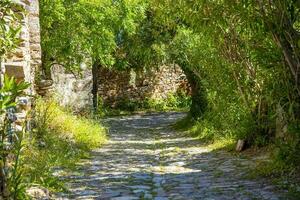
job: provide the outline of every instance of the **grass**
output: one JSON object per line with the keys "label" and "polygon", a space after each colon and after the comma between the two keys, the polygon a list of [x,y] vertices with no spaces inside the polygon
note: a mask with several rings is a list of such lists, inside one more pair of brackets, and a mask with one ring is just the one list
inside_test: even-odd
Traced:
{"label": "grass", "polygon": [[192,129],[195,125],[196,124],[196,120],[192,120],[194,119],[189,115],[186,116],[186,117],[180,120],[178,120],[174,125],[173,123],[173,128],[178,131],[188,131]]}
{"label": "grass", "polygon": [[185,112],[189,110],[189,107],[191,103],[191,101],[190,97],[186,94],[182,93],[175,94],[169,93],[165,99],[161,98],[155,99],[151,98],[147,98],[142,101],[134,100],[129,100],[127,99],[121,100],[112,108],[103,104],[102,100],[100,100],[99,105],[102,105],[101,112],[102,115],[113,116],[137,114],[143,113],[162,112],[172,111]]}
{"label": "grass", "polygon": [[[287,190],[289,199],[299,199],[300,193],[300,179],[299,166],[290,162],[286,162],[290,157],[290,160],[296,160],[295,157],[300,156],[295,149],[297,149],[296,145],[280,144],[275,145],[271,143],[263,148],[262,147],[254,146],[244,152],[233,154],[237,156],[250,156],[266,155],[269,159],[258,160],[254,169],[249,169],[249,173],[246,178],[258,178],[265,177],[276,185],[277,185],[279,189]],[[233,152],[236,144],[237,138],[233,137],[231,133],[223,130],[218,130],[209,122],[205,120],[195,121],[189,116],[179,121],[173,126],[176,131],[185,131],[187,134],[197,138],[209,149],[213,151],[222,149]],[[297,140],[294,141],[297,145]],[[214,174],[217,176],[220,174]]]}
{"label": "grass", "polygon": [[105,134],[106,130],[97,122],[90,119],[85,118],[76,116],[69,113],[54,105],[53,114],[55,117],[52,118],[50,125],[49,123],[49,128],[56,131],[60,133],[61,136],[66,138],[87,149],[93,149],[98,147],[102,145],[106,140],[106,136]]}
{"label": "grass", "polygon": [[236,143],[236,142],[233,138],[227,137],[228,138],[224,137],[222,138],[216,139],[211,143],[207,145],[207,148],[213,150],[224,149],[229,151],[233,151],[235,147]]}
{"label": "grass", "polygon": [[254,179],[260,177],[264,177],[268,179],[281,190],[287,190],[287,199],[299,199],[300,195],[300,177],[299,166],[295,166],[285,162],[282,160],[278,159],[277,151],[278,151],[277,146],[273,144],[268,146],[267,153],[270,153],[269,159],[265,159],[257,161],[255,169],[251,169],[249,175],[246,177]]}
{"label": "grass", "polygon": [[37,185],[45,187],[52,191],[57,192],[66,191],[64,184],[59,178],[58,174],[63,175],[75,170],[77,168],[76,164],[80,159],[89,157],[89,152],[93,149],[98,148],[106,142],[106,130],[99,122],[86,118],[77,116],[59,106],[54,102],[50,100],[44,100],[40,99],[37,100],[35,118],[36,124],[36,128],[30,137],[26,141],[24,153],[22,158],[24,162],[24,175],[29,185]]}
{"label": "grass", "polygon": [[203,142],[206,146],[208,148],[211,150],[225,149],[229,151],[232,151],[235,147],[236,142],[235,138],[230,136],[231,135],[224,134],[219,131],[209,124],[204,121],[197,121],[193,119],[192,118],[192,117],[188,115],[188,116],[176,122],[173,126],[174,129],[178,131],[182,131],[186,133],[187,134],[199,139],[199,141]]}
{"label": "grass", "polygon": [[103,110],[104,110],[102,114],[100,115],[105,116],[127,116],[135,114],[147,114],[163,112],[188,112],[188,108],[169,107],[158,106],[150,107],[138,107],[138,106],[134,108],[121,108],[115,107],[117,108],[104,107]]}

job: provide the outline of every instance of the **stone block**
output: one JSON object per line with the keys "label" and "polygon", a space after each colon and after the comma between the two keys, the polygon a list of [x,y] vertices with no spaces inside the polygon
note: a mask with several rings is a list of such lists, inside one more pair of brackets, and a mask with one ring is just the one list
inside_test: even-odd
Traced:
{"label": "stone block", "polygon": [[25,111],[29,111],[30,107],[31,109],[32,99],[29,97],[19,97],[17,100],[17,104],[20,109]]}
{"label": "stone block", "polygon": [[5,65],[4,63],[5,70],[5,74],[9,76],[7,77],[14,77],[18,80],[16,81],[24,81],[25,79],[25,75],[24,68],[25,66],[21,63],[6,63]]}
{"label": "stone block", "polygon": [[45,188],[40,187],[39,185],[39,187],[35,186],[37,187],[32,187],[26,190],[26,192],[28,195],[29,196],[33,199],[38,199],[43,200],[50,199],[50,192]]}
{"label": "stone block", "polygon": [[32,51],[36,51],[40,52],[41,48],[40,44],[31,44],[30,47],[31,52]]}
{"label": "stone block", "polygon": [[49,87],[53,85],[53,81],[51,80],[42,80],[38,83],[38,87],[40,88],[44,88]]}
{"label": "stone block", "polygon": [[246,140],[238,140],[236,148],[236,151],[239,152],[243,151],[245,147],[246,142],[244,141]]}

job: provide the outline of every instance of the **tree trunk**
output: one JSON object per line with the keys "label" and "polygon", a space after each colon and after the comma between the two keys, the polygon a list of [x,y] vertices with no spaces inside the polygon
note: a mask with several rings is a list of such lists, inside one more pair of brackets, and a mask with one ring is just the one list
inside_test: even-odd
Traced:
{"label": "tree trunk", "polygon": [[94,111],[97,111],[98,107],[98,89],[99,79],[98,75],[99,77],[99,71],[100,65],[97,61],[93,63],[92,68],[92,72],[93,82],[92,87],[93,103],[93,107]]}
{"label": "tree trunk", "polygon": [[[284,36],[280,36],[279,34],[273,33],[274,40],[281,50],[283,54],[290,71],[294,80],[295,86],[297,90],[299,97],[300,95],[300,80],[299,82],[300,76],[300,58],[299,51],[297,47],[291,48],[296,45],[291,44],[288,39]],[[296,41],[294,43],[298,44],[296,42]]]}

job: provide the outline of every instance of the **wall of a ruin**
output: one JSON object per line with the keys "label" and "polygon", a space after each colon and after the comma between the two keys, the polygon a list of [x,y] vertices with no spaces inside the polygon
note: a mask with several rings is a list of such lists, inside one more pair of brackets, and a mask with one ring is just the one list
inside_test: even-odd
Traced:
{"label": "wall of a ruin", "polygon": [[17,0],[13,2],[15,2],[23,6],[26,10],[24,14],[21,26],[20,39],[21,41],[19,47],[4,60],[1,64],[1,71],[2,75],[6,74],[10,76],[15,76],[18,80],[23,80],[32,84],[31,88],[28,91],[29,94],[35,94],[35,74],[41,64],[41,57],[40,34],[39,11],[39,0]]}
{"label": "wall of a ruin", "polygon": [[[142,101],[148,98],[157,98],[162,99],[166,98],[168,94],[172,93],[173,94],[180,90],[188,91],[188,84],[186,78],[179,66],[162,66],[156,69],[136,71],[128,69],[128,70],[117,71],[112,69],[104,68],[99,70],[99,86],[98,91],[99,97],[103,100],[105,104],[112,107],[125,100],[138,101]],[[57,65],[52,68],[53,91],[60,104],[64,106],[70,106],[77,110],[83,110],[92,107],[92,81],[93,81],[91,69],[85,69],[81,75],[76,75],[66,71],[60,66]]]}
{"label": "wall of a ruin", "polygon": [[80,74],[76,74],[66,71],[63,67],[58,65],[54,65],[51,70],[51,75],[53,83],[52,90],[53,94],[60,104],[60,105],[65,106],[72,107],[74,110],[79,111],[86,109],[92,108],[92,75],[91,70],[85,70]]}
{"label": "wall of a ruin", "polygon": [[1,69],[0,71],[1,81],[3,81],[4,75],[8,75],[10,77],[15,77],[19,81],[26,81],[32,85],[26,90],[27,96],[17,97],[17,105],[15,109],[11,109],[7,112],[16,117],[16,120],[11,125],[12,131],[22,131],[25,125],[27,129],[31,129],[31,121],[29,113],[32,108],[32,95],[36,94],[35,76],[38,69],[41,64],[41,57],[40,34],[39,11],[39,0],[14,0],[13,2],[18,4],[22,6],[24,10],[19,9],[19,5],[14,8],[14,12],[19,12],[18,15],[22,16],[22,20],[20,24],[18,24],[21,28],[19,36],[20,42],[19,46],[12,52],[8,55],[6,55],[4,60],[1,60]]}
{"label": "wall of a ruin", "polygon": [[155,69],[141,70],[131,70],[119,71],[108,69],[101,69],[99,73],[99,95],[103,100],[105,104],[114,107],[118,102],[126,100],[138,101],[142,101],[147,98],[160,99],[165,99],[170,94],[174,94],[180,90],[187,91],[188,89],[188,85],[186,77],[180,67],[175,65],[169,66],[162,66]]}

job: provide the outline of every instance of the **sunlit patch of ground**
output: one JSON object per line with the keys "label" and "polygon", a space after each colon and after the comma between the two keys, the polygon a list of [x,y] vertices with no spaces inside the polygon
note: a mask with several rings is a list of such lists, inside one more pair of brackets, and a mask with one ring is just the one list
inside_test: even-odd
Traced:
{"label": "sunlit patch of ground", "polygon": [[226,144],[224,143],[218,145],[205,145],[195,138],[187,137],[183,137],[183,133],[171,131],[170,125],[186,115],[179,113],[166,113],[164,114],[110,118],[105,121],[111,128],[110,133],[111,140],[102,148],[94,151],[91,159],[78,166],[80,174],[71,174],[61,178],[65,178],[69,181],[70,194],[59,194],[57,198],[74,199],[110,199],[114,200],[153,199],[157,200],[178,199],[226,199],[278,199],[283,196],[284,192],[280,191],[275,191],[274,187],[263,180],[248,180],[244,178],[247,173],[249,168],[255,165],[255,161],[244,157],[236,157],[224,151],[215,151]]}

